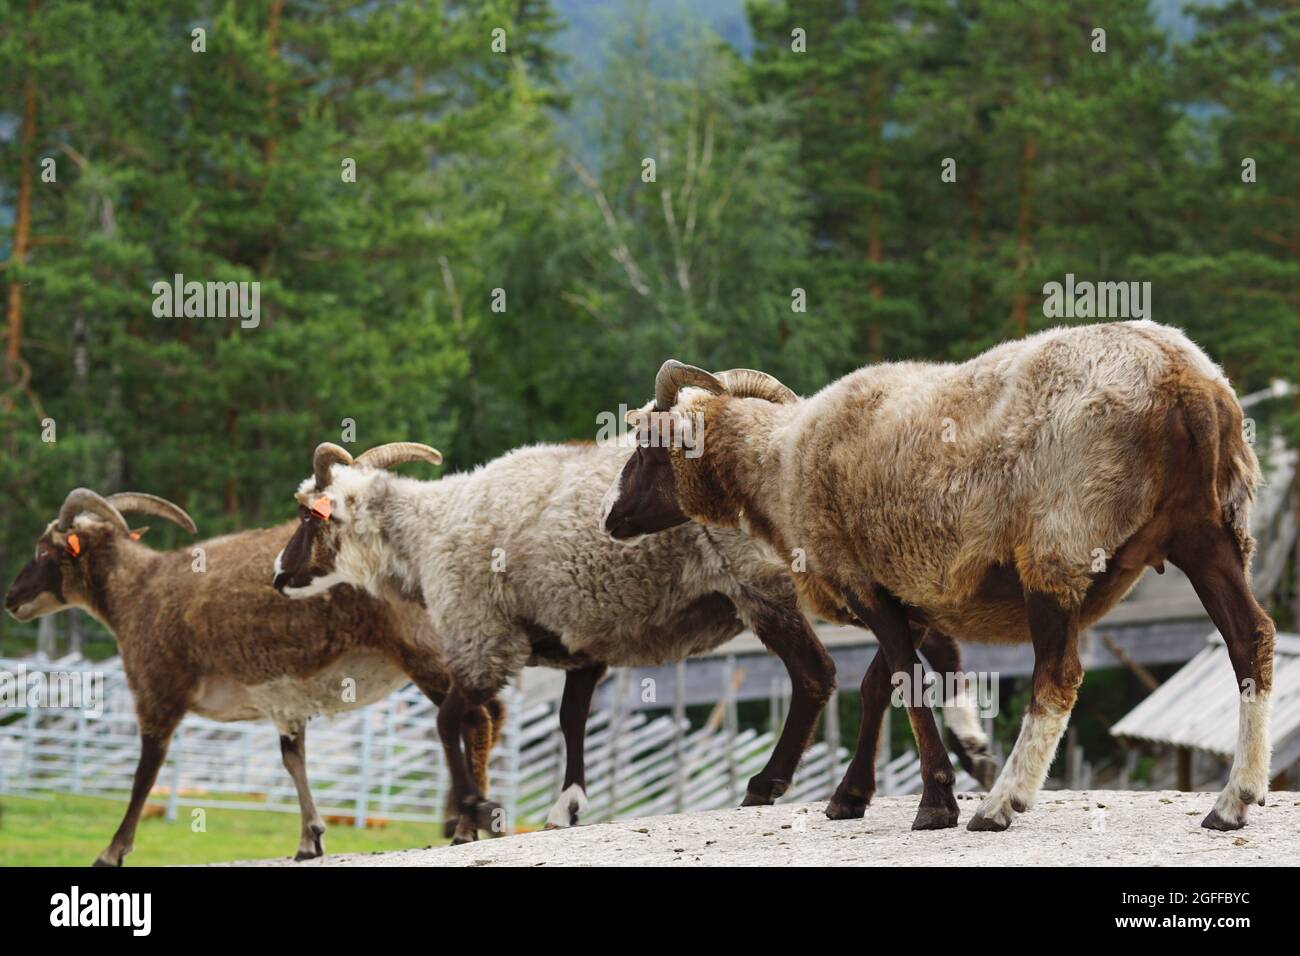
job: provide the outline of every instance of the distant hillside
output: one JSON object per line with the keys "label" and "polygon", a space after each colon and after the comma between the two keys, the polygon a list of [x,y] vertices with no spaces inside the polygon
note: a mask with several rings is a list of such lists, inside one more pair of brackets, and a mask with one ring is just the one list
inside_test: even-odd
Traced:
{"label": "distant hillside", "polygon": [[[575,66],[591,68],[616,17],[625,16],[635,7],[626,0],[552,0],[552,5],[567,27],[557,42],[557,48],[574,59]],[[683,0],[643,0],[635,8],[644,9],[651,23],[670,23],[691,20],[707,23],[722,39],[747,56],[752,48],[752,36],[744,9],[744,0],[694,0],[688,3]]]}
{"label": "distant hillside", "polygon": [[[553,7],[568,27],[557,42],[559,49],[574,58],[575,64],[590,67],[608,30],[610,18],[624,15],[632,6],[625,0],[552,0]],[[742,0],[642,0],[641,7],[651,14],[651,22],[693,19],[707,23],[723,39],[747,57],[752,50],[753,41]],[[1193,19],[1183,13],[1184,0],[1150,0],[1157,22],[1174,37],[1184,40],[1193,33]],[[1226,0],[1197,0],[1208,6],[1220,5]]]}

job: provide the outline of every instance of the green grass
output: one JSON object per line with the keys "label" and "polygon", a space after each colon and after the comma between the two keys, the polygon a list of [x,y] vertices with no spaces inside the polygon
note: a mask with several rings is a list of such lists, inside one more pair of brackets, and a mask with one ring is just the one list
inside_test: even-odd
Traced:
{"label": "green grass", "polygon": [[[51,794],[34,797],[0,796],[0,866],[88,866],[108,844],[125,811],[126,799]],[[253,858],[291,856],[297,851],[299,814],[206,807],[206,832],[192,832],[192,807],[181,805],[175,823],[158,816],[142,820],[137,831],[134,851],[126,859],[126,866],[193,864]],[[330,825],[325,835],[326,854],[398,849],[444,844],[440,824],[390,821],[384,829],[359,830],[344,824]],[[162,808],[165,798],[150,802]]]}

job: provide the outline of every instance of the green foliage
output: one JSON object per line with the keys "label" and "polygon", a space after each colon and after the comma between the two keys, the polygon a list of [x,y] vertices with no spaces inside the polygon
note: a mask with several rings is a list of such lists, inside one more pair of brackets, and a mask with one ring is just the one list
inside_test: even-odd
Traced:
{"label": "green foliage", "polygon": [[[709,367],[764,367],[804,393],[873,358],[960,358],[1044,324],[1042,284],[1064,279],[1152,281],[1154,319],[1186,327],[1247,391],[1276,376],[1300,379],[1299,13],[1281,0],[1239,0],[1195,10],[1170,37],[1143,4],[1103,0],[1084,11],[1064,0],[750,1],[753,56],[744,58],[670,3],[611,5],[597,45],[587,32],[564,34],[545,0],[396,0],[250,4],[197,0],[172,3],[0,0],[0,299],[22,289],[19,363],[0,372],[0,573],[10,580],[70,487],[157,492],[189,508],[205,535],[285,518],[313,447],[355,422],[355,449],[396,438],[432,442],[461,470],[527,441],[592,438],[599,413],[646,400],[658,363],[670,356]],[[155,317],[153,284],[179,273],[194,281],[259,281],[261,320]],[[23,170],[33,173],[29,254],[15,257]],[[743,45],[748,36],[713,2],[703,14]],[[23,133],[27,89],[38,104],[30,150]],[[191,51],[191,30],[206,29],[207,52]],[[158,544],[180,544],[179,531],[158,527]],[[57,182],[40,181],[45,158],[56,160]],[[54,419],[58,442],[42,441],[44,418]],[[1242,181],[1242,159],[1255,160],[1256,182]],[[1106,53],[1093,51],[1095,27],[1106,29]],[[506,30],[506,53],[490,46],[496,28]],[[356,161],[356,182],[341,176],[344,160]]]}

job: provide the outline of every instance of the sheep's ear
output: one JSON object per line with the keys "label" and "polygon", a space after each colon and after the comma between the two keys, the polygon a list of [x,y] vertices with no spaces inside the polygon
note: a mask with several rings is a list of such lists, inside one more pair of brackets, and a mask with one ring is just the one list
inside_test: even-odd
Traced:
{"label": "sheep's ear", "polygon": [[129,535],[132,540],[139,540],[150,530],[150,526],[143,526],[139,528],[129,531]]}

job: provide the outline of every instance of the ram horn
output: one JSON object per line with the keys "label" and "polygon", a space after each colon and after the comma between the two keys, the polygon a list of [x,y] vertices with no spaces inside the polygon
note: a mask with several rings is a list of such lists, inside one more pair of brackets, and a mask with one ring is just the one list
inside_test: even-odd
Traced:
{"label": "ram horn", "polygon": [[313,471],[317,490],[322,491],[330,485],[330,467],[338,462],[347,465],[352,465],[354,460],[351,454],[345,449],[335,444],[328,442],[322,442],[316,447],[313,458]]}
{"label": "ram horn", "polygon": [[356,460],[356,464],[363,465],[376,469],[384,469],[407,462],[421,460],[436,465],[442,464],[442,454],[435,449],[427,445],[411,442],[393,442],[374,447],[361,454]]}
{"label": "ram horn", "polygon": [[120,512],[99,494],[87,488],[77,488],[68,493],[58,513],[57,526],[60,530],[68,529],[77,515],[84,512],[93,514],[106,520],[118,530],[129,535],[129,526]]}
{"label": "ram horn", "polygon": [[154,515],[177,524],[191,534],[197,534],[197,527],[188,513],[177,505],[160,497],[144,493],[133,492],[131,493],[117,493],[109,496],[106,501],[121,513],[134,512]]}
{"label": "ram horn", "polygon": [[760,398],[778,404],[789,404],[798,400],[798,395],[770,374],[750,369],[733,369],[716,374],[718,379],[729,393],[737,397],[747,397]]}
{"label": "ram horn", "polygon": [[684,364],[675,360],[667,360],[661,367],[656,377],[655,396],[655,408],[659,411],[668,411],[676,402],[679,389],[686,387],[698,387],[716,395],[727,392],[726,387],[712,374],[702,369]]}

